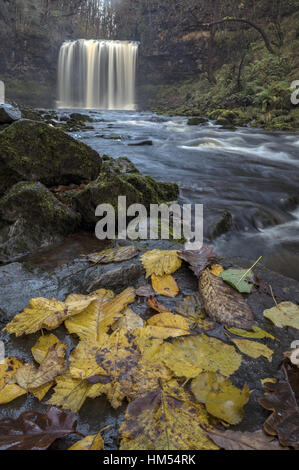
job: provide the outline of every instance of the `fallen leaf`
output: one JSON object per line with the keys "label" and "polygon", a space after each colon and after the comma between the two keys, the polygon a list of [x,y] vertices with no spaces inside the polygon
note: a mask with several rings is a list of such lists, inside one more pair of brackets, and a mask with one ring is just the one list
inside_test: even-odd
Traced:
{"label": "fallen leaf", "polygon": [[120,428],[120,450],[216,450],[218,448],[207,436],[202,427],[210,427],[208,415],[202,405],[192,402],[190,395],[185,391],[174,381],[150,391],[132,402],[127,407],[124,420]]}
{"label": "fallen leaf", "polygon": [[143,319],[130,308],[126,308],[122,315],[111,327],[113,331],[117,329],[123,329],[132,332],[136,329],[139,328],[143,328],[144,324],[144,323]]}
{"label": "fallen leaf", "polygon": [[278,327],[282,328],[286,326],[293,327],[291,328],[299,329],[299,306],[293,303],[289,302],[282,302],[275,307],[268,309],[264,311],[264,317],[270,320]]}
{"label": "fallen leaf", "polygon": [[98,253],[94,253],[87,255],[87,259],[93,263],[102,264],[116,263],[129,260],[137,256],[139,252],[138,248],[132,245],[128,245],[123,247],[106,249]]}
{"label": "fallen leaf", "polygon": [[207,433],[212,440],[221,448],[228,450],[246,451],[253,450],[269,450],[273,451],[280,450],[289,450],[282,447],[277,439],[267,435],[261,430],[254,432],[243,432],[227,430],[225,431],[220,431],[216,429],[207,431]]}
{"label": "fallen leaf", "polygon": [[214,253],[213,249],[203,244],[203,247],[199,250],[182,251],[179,255],[180,258],[188,263],[190,268],[194,273],[198,278],[204,270],[209,266],[219,257]]}
{"label": "fallen leaf", "polygon": [[284,374],[284,380],[281,380],[277,383],[266,382],[264,386],[268,393],[257,401],[267,410],[273,411],[267,419],[264,425],[265,432],[272,436],[278,436],[281,445],[287,447],[292,447],[299,451],[299,369],[292,364],[285,362],[282,367]]}
{"label": "fallen leaf", "polygon": [[[45,358],[47,354],[49,349],[54,346],[63,345],[60,341],[55,335],[51,333],[52,334],[41,336],[35,344],[31,349],[32,354],[36,362],[40,364]],[[67,347],[65,344],[65,348]]]}
{"label": "fallen leaf", "polygon": [[92,301],[90,305],[86,308],[84,312],[69,319],[64,323],[69,333],[78,335],[81,341],[89,341],[93,343],[100,341],[101,335],[107,332],[117,319],[121,318],[123,310],[127,307],[128,304],[134,302],[135,299],[134,288],[128,288],[114,298],[112,291],[102,290],[101,293],[101,297],[96,300]]}
{"label": "fallen leaf", "polygon": [[230,380],[215,372],[206,372],[201,374],[192,381],[191,386],[192,393],[199,402],[205,404],[208,413],[230,424],[236,425],[241,422],[244,416],[244,406],[248,403],[250,396],[249,388],[246,384],[242,391],[233,385]]}
{"label": "fallen leaf", "polygon": [[274,352],[274,351],[262,344],[254,341],[242,339],[232,339],[231,337],[231,340],[237,347],[242,353],[255,359],[256,359],[262,356],[269,360],[271,363]]}
{"label": "fallen leaf", "polygon": [[85,309],[91,301],[91,300],[69,302],[67,303],[59,301],[53,298],[49,299],[43,298],[35,298],[30,300],[29,304],[21,313],[16,315],[11,322],[7,324],[4,330],[11,334],[15,333],[17,337],[26,334],[35,333],[43,328],[49,330],[55,329],[62,324],[64,320],[71,316],[79,313]]}
{"label": "fallen leaf", "polygon": [[199,294],[195,294],[197,295],[188,296],[186,297],[175,306],[174,311],[174,312],[179,314],[193,321],[193,322],[197,322],[200,318],[202,307]]}
{"label": "fallen leaf", "polygon": [[38,369],[31,363],[26,364],[17,370],[13,378],[16,383],[27,391],[40,387],[50,382],[59,375],[63,374],[65,372],[66,368],[65,358],[66,346],[62,344],[58,345],[55,344],[49,348],[45,357],[42,361]]}
{"label": "fallen leaf", "polygon": [[25,390],[18,385],[14,383],[8,383],[12,378],[18,369],[23,367],[24,363],[15,357],[9,357],[4,359],[2,363],[0,363],[0,405],[9,403],[20,396],[26,394],[26,390]]}
{"label": "fallen leaf", "polygon": [[154,297],[154,298],[147,299],[147,304],[154,310],[160,313],[167,312],[172,313],[170,312],[169,311],[167,307],[166,307],[157,300],[158,299]]}
{"label": "fallen leaf", "polygon": [[263,378],[265,379],[261,379],[261,383],[263,387],[266,383],[277,383],[277,379],[275,378]]}
{"label": "fallen leaf", "polygon": [[100,432],[97,434],[87,436],[82,439],[71,446],[68,450],[71,451],[87,451],[104,450],[104,442]]}
{"label": "fallen leaf", "polygon": [[170,275],[158,276],[154,274],[151,277],[153,289],[154,289],[156,293],[164,296],[171,297],[175,297],[179,294],[179,289],[177,284],[174,278]]}
{"label": "fallen leaf", "polygon": [[74,379],[68,372],[67,374],[60,376],[56,378],[56,384],[53,395],[51,397],[46,403],[52,405],[75,412],[80,410],[86,399],[88,394],[88,392],[91,387],[85,380],[78,379]]}
{"label": "fallen leaf", "polygon": [[225,376],[230,376],[239,369],[242,361],[242,356],[236,352],[234,346],[229,345],[215,338],[209,337],[202,333],[200,337],[191,336],[182,338],[178,338],[169,343],[164,343],[159,352],[160,360],[178,377],[193,378],[197,377],[200,373],[207,371],[218,372]]}
{"label": "fallen leaf", "polygon": [[199,288],[203,301],[206,312],[212,319],[220,323],[225,324],[231,327],[236,327],[251,330],[254,318],[251,310],[242,296],[242,295],[229,286],[220,278],[210,273],[209,270],[205,270],[202,274],[199,281]]}
{"label": "fallen leaf", "polygon": [[182,262],[178,255],[178,250],[153,250],[149,251],[142,255],[141,260],[144,267],[146,271],[146,278],[150,277],[153,273],[158,276],[163,276],[166,274],[171,274],[178,270],[181,266]]}
{"label": "fallen leaf", "polygon": [[156,338],[161,338],[166,339],[171,337],[175,337],[187,335],[190,335],[189,323],[185,318],[179,315],[175,315],[169,312],[163,312],[152,317],[148,320],[147,325],[147,330],[150,331],[152,336]]}
{"label": "fallen leaf", "polygon": [[[239,292],[242,293],[247,293],[247,294],[251,293],[251,292],[253,288],[253,274],[248,273],[248,277],[247,275],[246,278],[242,279],[242,278],[247,272],[247,270],[237,269],[228,269],[221,273],[221,278],[227,283]],[[248,280],[252,281],[250,284]]]}
{"label": "fallen leaf", "polygon": [[213,265],[211,265],[210,269],[209,267],[210,272],[216,276],[220,276],[221,274],[224,270],[224,269],[221,265],[217,264]]}
{"label": "fallen leaf", "polygon": [[0,450],[45,450],[57,439],[72,433],[76,430],[77,419],[75,414],[71,413],[67,413],[58,409],[51,407],[46,414],[33,411],[28,411],[22,414],[16,419],[4,419],[0,421]]}
{"label": "fallen leaf", "polygon": [[252,326],[252,331],[243,330],[238,328],[227,328],[226,326],[226,330],[233,334],[237,336],[248,338],[257,339],[269,338],[275,340],[277,339],[274,336],[255,325]]}

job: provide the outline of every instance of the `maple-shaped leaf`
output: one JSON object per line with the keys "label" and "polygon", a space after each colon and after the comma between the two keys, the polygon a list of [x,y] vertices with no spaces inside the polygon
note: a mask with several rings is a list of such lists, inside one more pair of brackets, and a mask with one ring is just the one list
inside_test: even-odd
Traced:
{"label": "maple-shaped leaf", "polygon": [[254,318],[252,311],[240,293],[235,290],[227,284],[219,277],[212,275],[207,268],[201,274],[199,282],[199,288],[206,313],[214,320],[227,326],[240,328],[246,330],[251,330]]}
{"label": "maple-shaped leaf", "polygon": [[179,253],[180,258],[185,261],[189,264],[189,268],[193,271],[198,278],[202,272],[209,266],[214,263],[214,261],[219,257],[214,253],[213,249],[205,245],[204,244],[200,250],[186,250]]}
{"label": "maple-shaped leaf", "polygon": [[14,357],[6,357],[0,364],[0,405],[9,403],[19,396],[26,394],[26,390],[14,383],[10,383],[12,378],[18,369],[22,368],[24,364],[18,358]]}
{"label": "maple-shaped leaf", "polygon": [[272,436],[278,436],[281,445],[292,447],[299,451],[299,369],[294,365],[285,360],[282,367],[284,374],[284,379],[276,383],[268,382],[264,384],[268,394],[259,399],[259,403],[266,409],[272,411],[272,413],[265,422],[264,428],[267,433]]}
{"label": "maple-shaped leaf", "polygon": [[45,414],[34,411],[30,411],[23,413],[16,419],[5,419],[0,421],[0,450],[45,450],[56,440],[76,431],[77,419],[75,413],[67,413],[53,407]]}
{"label": "maple-shaped leaf", "polygon": [[246,451],[251,450],[289,450],[286,448],[282,447],[277,439],[270,436],[261,430],[254,432],[243,432],[227,430],[225,431],[221,431],[217,429],[207,431],[207,433],[212,440],[221,448],[228,450],[242,450]]}
{"label": "maple-shaped leaf", "polygon": [[209,438],[202,427],[210,427],[208,415],[203,405],[194,403],[189,393],[188,393],[174,380],[149,391],[133,401],[129,404],[126,411],[124,420],[120,428],[120,440],[121,438],[120,450],[206,450],[215,450],[219,448]]}

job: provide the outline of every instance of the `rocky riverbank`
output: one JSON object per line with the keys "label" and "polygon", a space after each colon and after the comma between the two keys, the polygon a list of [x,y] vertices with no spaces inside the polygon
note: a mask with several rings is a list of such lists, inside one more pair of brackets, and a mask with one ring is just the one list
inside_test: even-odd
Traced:
{"label": "rocky riverbank", "polygon": [[126,196],[129,205],[135,203],[143,204],[148,208],[151,203],[158,203],[176,200],[178,196],[178,186],[171,183],[158,183],[152,178],[141,175],[137,168],[126,158],[113,159],[105,155],[100,155],[89,147],[66,134],[64,130],[85,128],[88,116],[76,114],[57,120],[54,112],[45,113],[26,109],[22,115],[28,119],[21,119],[21,113],[10,106],[1,105],[0,123],[2,127],[0,138],[0,264],[14,261],[39,249],[58,243],[66,236],[84,229],[94,231],[96,222],[95,209],[99,204],[108,203],[117,209],[118,195]]}

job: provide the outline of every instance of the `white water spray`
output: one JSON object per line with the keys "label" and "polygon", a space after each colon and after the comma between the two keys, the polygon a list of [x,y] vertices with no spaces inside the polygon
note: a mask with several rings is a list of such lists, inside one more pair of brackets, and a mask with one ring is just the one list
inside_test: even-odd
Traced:
{"label": "white water spray", "polygon": [[95,40],[80,40],[65,42],[61,47],[59,56],[58,73],[59,98],[58,108],[106,109],[115,110],[135,110],[135,84],[138,43],[134,42]]}

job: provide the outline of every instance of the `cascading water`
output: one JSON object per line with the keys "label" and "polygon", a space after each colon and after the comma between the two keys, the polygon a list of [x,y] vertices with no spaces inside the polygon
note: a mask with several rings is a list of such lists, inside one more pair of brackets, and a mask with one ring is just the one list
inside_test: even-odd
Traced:
{"label": "cascading water", "polygon": [[135,83],[138,43],[134,42],[98,40],[80,40],[65,42],[61,47],[59,56],[58,73],[59,99],[57,104],[59,108],[107,109],[116,110],[135,110]]}

